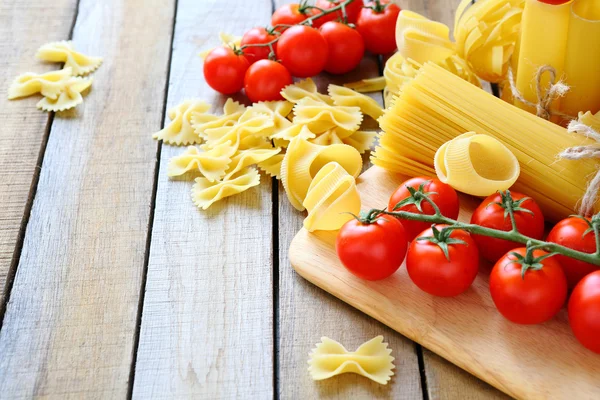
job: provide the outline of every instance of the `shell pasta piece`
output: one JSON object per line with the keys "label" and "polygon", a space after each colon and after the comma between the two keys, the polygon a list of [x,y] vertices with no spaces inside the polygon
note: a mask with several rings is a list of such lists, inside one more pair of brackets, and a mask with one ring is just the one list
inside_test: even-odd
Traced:
{"label": "shell pasta piece", "polygon": [[395,367],[393,363],[394,359],[391,355],[391,349],[387,348],[387,343],[383,343],[383,336],[378,336],[361,345],[355,352],[350,352],[342,345],[336,341],[326,337],[322,337],[321,340],[309,355],[309,373],[314,380],[321,380],[330,378],[343,373],[355,373],[366,377],[380,384],[384,385],[388,383],[391,378]]}
{"label": "shell pasta piece", "polygon": [[173,121],[160,131],[155,133],[153,136],[154,139],[162,140],[166,143],[174,145],[185,145],[201,143],[202,139],[196,134],[191,124],[191,118],[194,113],[205,113],[210,109],[210,105],[201,100],[187,100],[168,110],[168,116]]}
{"label": "shell pasta piece", "polygon": [[297,103],[294,108],[294,123],[306,125],[313,133],[322,133],[329,129],[337,127],[350,132],[356,131],[359,127],[363,117],[359,107],[331,106],[309,98],[305,98]]}
{"label": "shell pasta piece", "polygon": [[73,75],[78,76],[89,74],[97,69],[102,63],[103,59],[99,57],[88,56],[84,54],[80,53],[75,50],[71,41],[59,41],[46,44],[40,47],[36,54],[37,58],[45,61],[54,62],[63,62],[66,68],[72,68]]}
{"label": "shell pasta piece", "polygon": [[498,191],[503,191],[509,189],[519,177],[520,169],[518,160],[510,150],[496,138],[486,135],[478,135],[474,132],[469,132],[455,138],[441,146],[437,151],[434,158],[434,165],[438,178],[443,182],[448,184],[458,191],[477,196],[488,196]]}
{"label": "shell pasta piece", "polygon": [[380,117],[383,113],[383,109],[374,99],[346,87],[330,84],[328,87],[328,93],[333,100],[335,105],[340,106],[346,106],[359,107],[362,113],[370,116],[371,118],[376,119]]}
{"label": "shell pasta piece", "polygon": [[361,207],[360,197],[356,185],[355,178],[346,172],[343,167],[336,162],[330,162],[320,169],[310,184],[303,206],[307,209],[308,215],[303,224],[305,229],[311,232],[317,230],[335,230],[339,229],[348,221],[353,218],[349,213],[357,215],[360,211]]}
{"label": "shell pasta piece", "polygon": [[205,210],[218,201],[222,199],[242,192],[250,188],[260,184],[260,175],[255,168],[248,167],[244,169],[227,179],[221,181],[211,182],[207,179],[202,177],[196,178],[192,190],[192,199],[195,205]]}
{"label": "shell pasta piece", "polygon": [[184,153],[178,156],[171,158],[167,168],[167,172],[169,177],[180,176],[191,171],[196,171],[202,174],[205,178],[211,182],[217,181],[223,177],[232,160],[231,157],[236,150],[232,148],[230,143],[226,143],[204,151],[200,151],[197,147],[193,146],[188,147]]}
{"label": "shell pasta piece", "polygon": [[357,150],[350,146],[343,144],[336,144],[328,146],[322,146],[311,143],[303,139],[297,138],[291,141],[282,163],[281,170],[281,179],[288,198],[291,204],[299,211],[303,211],[305,208],[302,204],[305,198],[313,178],[323,166],[332,161],[337,161],[352,177],[357,177],[362,168],[362,158]]}
{"label": "shell pasta piece", "polygon": [[456,50],[455,44],[451,42],[449,37],[450,31],[448,27],[442,23],[429,20],[428,18],[414,12],[406,10],[402,10],[398,17],[396,25],[396,40],[398,47],[398,51],[404,58],[411,59],[419,63],[424,63],[429,61],[438,62],[443,60],[455,54]]}

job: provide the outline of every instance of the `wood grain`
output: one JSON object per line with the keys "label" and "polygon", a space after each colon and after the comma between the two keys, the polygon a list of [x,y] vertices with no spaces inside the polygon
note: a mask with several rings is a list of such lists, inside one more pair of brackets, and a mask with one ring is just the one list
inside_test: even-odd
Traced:
{"label": "wood grain", "polygon": [[[313,235],[302,229],[293,240],[290,250],[290,259],[293,266],[303,277],[447,359],[513,397],[532,399],[600,398],[600,388],[597,377],[600,372],[600,358],[579,344],[571,332],[564,309],[552,320],[540,325],[520,325],[509,322],[498,313],[490,296],[488,283],[489,265],[482,264],[479,275],[468,291],[454,298],[437,298],[417,289],[407,275],[405,265],[389,278],[375,282],[363,281],[350,274],[340,263],[335,253],[335,232],[319,232]],[[359,189],[365,208],[378,207],[388,201],[390,191],[406,178],[373,166],[359,178]],[[478,203],[477,199],[462,195],[460,220],[467,222]]]}
{"label": "wood grain", "polygon": [[[279,197],[279,339],[279,396],[283,399],[341,398],[362,399],[383,398],[406,399],[422,398],[422,393],[417,356],[414,343],[307,282],[295,273],[289,264],[288,253],[289,245],[295,232],[301,229],[305,215],[292,208],[280,184]],[[349,349],[355,349],[364,342],[379,334],[383,335],[393,352],[396,366],[395,375],[386,387],[354,374],[346,374],[324,381],[316,382],[311,379],[307,369],[308,354],[323,335],[339,341]],[[324,73],[314,78],[321,92],[326,93],[328,83],[341,84],[361,79],[379,76],[379,65],[376,57],[367,56],[356,70],[342,76],[335,76]],[[366,129],[377,129],[378,125],[368,118],[365,122]],[[381,105],[383,101],[381,93],[376,92],[373,96]],[[276,7],[287,2],[276,0]],[[368,155],[365,159],[365,166],[369,164]]]}
{"label": "wood grain", "polygon": [[107,1],[81,0],[73,37],[75,46],[83,52],[104,57],[105,62],[94,75],[94,87],[76,111],[56,116],[52,127],[19,263],[0,338],[0,393],[7,398],[49,397],[54,398],[124,398],[128,393],[143,272],[154,178],[153,172],[157,144],[149,140],[149,133],[160,126],[175,1],[165,0],[117,0]]}
{"label": "wood grain", "polygon": [[[181,180],[170,180],[167,176],[167,165],[170,158],[183,152],[185,148],[162,145],[155,211],[139,347],[135,373],[133,397],[139,399],[184,397],[209,399],[244,398],[273,398],[273,254],[271,180],[263,175],[261,185],[215,204],[207,211],[197,210],[190,197],[192,182]],[[252,1],[252,7],[244,0],[179,0],[169,82],[168,107],[173,106],[188,98],[201,98],[213,104],[213,111],[219,113],[226,98],[211,90],[204,80],[199,52],[219,45],[218,31],[240,35],[251,27],[266,25],[272,8],[269,0]]]}
{"label": "wood grain", "polygon": [[23,225],[27,218],[33,184],[37,179],[37,165],[50,122],[49,115],[38,110],[35,105],[40,98],[35,97],[12,101],[7,100],[8,87],[16,76],[22,73],[32,71],[40,72],[56,69],[57,64],[43,64],[35,59],[35,53],[38,47],[46,42],[67,39],[72,26],[78,0],[58,0],[50,3],[42,0],[5,0],[0,3],[0,66],[2,70],[0,77],[0,165],[0,266],[0,319],[2,318],[7,286],[7,279],[16,265],[22,239]]}

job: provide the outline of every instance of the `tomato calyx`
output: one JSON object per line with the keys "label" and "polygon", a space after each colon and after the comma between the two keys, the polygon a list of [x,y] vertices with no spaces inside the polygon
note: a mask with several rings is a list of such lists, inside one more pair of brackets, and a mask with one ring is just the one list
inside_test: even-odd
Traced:
{"label": "tomato calyx", "polygon": [[311,12],[315,7],[309,4],[308,1],[309,0],[302,0],[299,4],[298,9],[297,11],[301,14],[305,15],[309,15]]}
{"label": "tomato calyx", "polygon": [[435,225],[432,225],[433,236],[424,236],[416,238],[417,241],[427,241],[437,245],[442,251],[448,261],[450,261],[449,249],[449,245],[468,245],[465,241],[451,237],[452,231],[457,228],[451,226],[442,228],[441,230],[437,229]]}
{"label": "tomato calyx", "polygon": [[430,180],[424,182],[419,185],[418,190],[410,186],[406,186],[406,188],[409,192],[411,196],[402,200],[395,205],[393,211],[397,210],[407,205],[414,205],[419,212],[423,212],[421,204],[424,200],[428,202],[436,209],[437,207],[434,202],[429,197],[437,192],[425,192],[425,185],[427,185],[431,182]]}
{"label": "tomato calyx", "polygon": [[385,12],[385,10],[390,3],[381,3],[381,0],[374,0],[373,5],[369,5],[362,7],[364,8],[372,9],[375,14],[380,14]]}
{"label": "tomato calyx", "polygon": [[499,191],[501,198],[501,202],[493,202],[488,204],[488,208],[491,205],[497,205],[504,209],[504,218],[505,218],[515,212],[524,212],[529,214],[534,215],[534,212],[522,206],[524,202],[532,199],[529,197],[524,197],[520,199],[515,201],[512,196],[509,189],[505,191]]}
{"label": "tomato calyx", "polygon": [[526,251],[524,256],[516,252],[511,251],[510,253],[514,258],[510,263],[521,264],[521,277],[524,281],[526,272],[530,270],[535,271],[541,270],[543,267],[542,261],[560,253],[554,252],[550,253],[546,253],[537,257],[534,257],[534,251],[542,248],[545,246],[532,246],[530,241],[526,247]]}

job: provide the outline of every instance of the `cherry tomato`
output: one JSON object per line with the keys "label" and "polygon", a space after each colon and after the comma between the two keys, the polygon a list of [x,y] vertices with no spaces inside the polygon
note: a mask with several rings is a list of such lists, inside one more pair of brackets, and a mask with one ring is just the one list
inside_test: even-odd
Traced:
{"label": "cherry tomato", "polygon": [[223,46],[214,49],[209,53],[204,61],[203,72],[206,80],[210,87],[223,94],[232,94],[241,90],[244,83],[244,76],[250,64],[243,54],[236,54],[233,49]]}
{"label": "cherry tomato", "polygon": [[381,0],[379,8],[376,3],[372,1],[366,4],[366,7],[362,9],[356,23],[358,32],[363,36],[366,49],[375,54],[386,54],[394,52],[397,47],[395,36],[395,32],[396,22],[401,9],[396,5],[387,0]]}
{"label": "cherry tomato", "polygon": [[338,234],[336,242],[336,251],[341,262],[350,272],[361,279],[370,280],[380,280],[392,275],[401,265],[406,255],[407,245],[406,234],[402,225],[397,219],[389,216],[380,216],[372,223],[358,221],[354,219],[348,222],[343,226]]}
{"label": "cherry tomato", "polygon": [[[271,33],[266,29],[262,27],[256,27],[245,33],[241,41],[241,46],[252,44],[266,44],[277,38],[277,36]],[[268,58],[271,50],[268,46],[252,46],[244,49],[243,51],[250,64],[260,60]],[[274,52],[276,50],[277,42],[272,44]]]}
{"label": "cherry tomato", "polygon": [[[591,227],[589,218],[583,219],[583,217],[569,217],[556,224],[547,237],[547,241],[555,243],[579,251],[587,253],[592,253],[596,252],[595,235],[593,231],[586,232]],[[563,268],[570,288],[574,288],[581,279],[590,273],[599,269],[598,266],[561,255],[555,256]]]}
{"label": "cherry tomato", "polygon": [[[510,321],[521,324],[535,324],[544,322],[556,315],[563,305],[567,296],[567,281],[561,266],[553,257],[535,260],[535,258],[547,256],[546,252],[539,250],[534,250],[532,254],[534,260],[533,264],[541,267],[540,269],[530,268],[522,273],[522,264],[519,257],[526,257],[526,248],[519,248],[513,250],[498,260],[491,272],[489,284],[492,298],[499,312]],[[515,256],[514,252],[520,256]]]}
{"label": "cherry tomato", "polygon": [[[446,225],[436,225],[435,229],[439,231],[435,233],[432,227],[424,231],[410,245],[408,252],[406,264],[408,273],[412,281],[422,290],[434,296],[447,297],[456,296],[464,292],[471,286],[477,275],[479,267],[479,253],[476,245],[468,232],[461,230],[452,230],[448,237],[444,237],[442,230]],[[429,240],[420,240],[420,238],[432,238]],[[447,250],[447,256],[444,251],[444,246]]]}
{"label": "cherry tomato", "polygon": [[595,271],[582,279],[577,285],[571,295],[568,306],[568,312],[570,325],[576,337],[582,345],[594,352],[600,354],[600,271]]}
{"label": "cherry tomato", "polygon": [[[459,211],[459,201],[455,190],[450,186],[435,178],[423,177],[416,177],[403,182],[393,194],[390,199],[388,207],[388,211],[393,211],[395,207],[399,202],[409,198],[413,198],[396,211],[404,211],[429,215],[435,214],[433,207],[425,200],[412,196],[408,187],[417,191],[422,185],[422,191],[426,193],[432,193],[428,196],[438,207],[443,215],[449,218],[457,219]],[[406,229],[408,240],[413,240],[418,234],[431,226],[432,223],[406,220],[401,220],[401,222]],[[417,204],[423,210],[419,211]]]}
{"label": "cherry tomato", "polygon": [[337,22],[326,22],[319,30],[328,43],[329,53],[325,70],[326,71],[333,74],[344,74],[356,68],[360,63],[364,54],[364,42],[362,37],[356,30],[351,28],[347,25]]}
{"label": "cherry tomato", "polygon": [[[347,18],[347,22],[355,24],[363,6],[363,0],[354,0],[345,7]],[[330,21],[334,21],[338,20],[343,22],[343,13],[341,9],[314,20],[313,23],[315,27],[319,27]],[[327,10],[337,6],[347,0],[316,0],[315,6],[322,9]],[[315,14],[321,11],[315,10]]]}
{"label": "cherry tomato", "polygon": [[327,62],[328,56],[328,45],[326,40],[316,29],[307,26],[297,25],[286,30],[280,37],[278,44],[278,56],[282,63],[290,72],[293,76],[302,77],[309,77],[319,74],[324,68]]}
{"label": "cherry tomato", "polygon": [[560,5],[566,3],[571,0],[539,0],[540,2],[553,5]]}
{"label": "cherry tomato", "polygon": [[[274,28],[278,25],[294,25],[298,24],[302,22],[306,19],[314,14],[314,10],[309,8],[305,8],[296,3],[292,3],[290,4],[286,4],[277,9],[272,16],[271,20],[271,24]],[[287,28],[283,27],[278,27],[277,30],[282,32]]]}
{"label": "cherry tomato", "polygon": [[[535,239],[542,239],[544,232],[544,218],[541,210],[535,201],[520,193],[514,192],[509,192],[513,199],[516,209],[514,213],[517,228],[520,233]],[[474,212],[471,219],[471,223],[498,230],[509,231],[513,228],[509,215],[505,215],[505,209],[504,202],[509,201],[506,194],[497,193],[485,199]],[[485,236],[473,235],[474,238],[480,250],[482,257],[491,262],[495,262],[501,257],[511,250],[522,246],[522,244],[505,240]]]}
{"label": "cherry tomato", "polygon": [[248,97],[252,102],[282,100],[283,98],[280,93],[283,88],[293,83],[292,77],[287,69],[279,63],[271,60],[260,60],[249,67],[246,73],[244,81],[245,90]]}

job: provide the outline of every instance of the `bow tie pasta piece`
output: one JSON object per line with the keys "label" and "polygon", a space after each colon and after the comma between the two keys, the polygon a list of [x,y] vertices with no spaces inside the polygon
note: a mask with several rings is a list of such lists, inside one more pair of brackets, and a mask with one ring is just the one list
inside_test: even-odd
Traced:
{"label": "bow tie pasta piece", "polygon": [[15,79],[9,88],[8,93],[8,100],[30,96],[39,92],[44,96],[54,99],[58,98],[59,94],[64,90],[64,85],[72,75],[72,71],[69,67],[61,70],[51,71],[43,74],[27,73],[20,75]]}
{"label": "bow tie pasta piece", "polygon": [[217,201],[222,199],[242,192],[252,187],[260,184],[260,175],[255,168],[248,167],[240,171],[228,179],[211,183],[208,179],[201,177],[195,179],[195,183],[192,189],[192,200],[196,206],[205,210]]}
{"label": "bow tie pasta piece", "polygon": [[510,59],[514,52],[520,33],[520,27],[524,4],[524,0],[494,0],[480,1],[474,3],[470,0],[462,0],[456,12],[454,36],[457,43],[458,53],[468,62],[479,77],[490,82],[497,83],[504,79]]}
{"label": "bow tie pasta piece", "polygon": [[308,140],[312,143],[324,146],[335,144],[344,144],[343,140],[337,134],[335,129],[330,129],[311,140]]}
{"label": "bow tie pasta piece", "polygon": [[374,142],[377,135],[376,131],[356,131],[350,136],[342,139],[343,143],[344,143],[353,147],[361,153],[361,154],[370,149]]}
{"label": "bow tie pasta piece", "polygon": [[[270,136],[271,139],[278,139],[283,141],[288,142],[297,137],[307,140],[316,138],[316,136],[306,125],[296,124],[292,124],[290,127],[277,133]],[[288,143],[282,147],[287,147]]]}
{"label": "bow tie pasta piece", "polygon": [[271,135],[276,134],[292,126],[292,122],[286,118],[291,112],[293,108],[293,103],[286,101],[270,101],[268,102],[259,102],[254,104],[248,108],[246,113],[240,117],[240,122],[242,122],[253,117],[257,114],[265,114],[269,116],[273,122],[272,132]]}
{"label": "bow tie pasta piece", "polygon": [[[223,32],[219,32],[219,38],[223,46],[227,46],[233,48],[233,47],[240,48],[241,44],[242,37],[230,34]],[[210,49],[203,51],[199,54],[203,61],[206,57],[213,49]]]}
{"label": "bow tie pasta piece", "polygon": [[384,90],[386,86],[385,78],[380,76],[375,78],[364,79],[357,81],[344,84],[344,86],[357,92],[362,93],[378,92]]}
{"label": "bow tie pasta piece", "polygon": [[187,100],[168,110],[168,116],[173,121],[160,131],[153,134],[153,138],[172,145],[183,145],[196,144],[202,141],[200,137],[195,133],[191,123],[191,118],[194,113],[205,113],[210,109],[210,105],[201,100]]}
{"label": "bow tie pasta piece", "polygon": [[326,337],[322,337],[321,341],[309,355],[309,371],[313,380],[320,380],[327,379],[340,374],[351,372],[364,376],[374,381],[383,385],[387,384],[393,374],[394,365],[393,363],[394,359],[391,355],[391,349],[387,348],[387,343],[383,343],[383,336],[378,336],[363,344],[354,352],[349,352],[339,343]]}
{"label": "bow tie pasta piece", "polygon": [[396,25],[396,40],[398,47],[398,51],[404,58],[408,58],[422,64],[429,61],[436,62],[441,61],[457,53],[455,44],[450,41],[449,36],[450,31],[448,26],[438,22],[432,21],[421,15],[407,10],[402,10],[398,17]]}
{"label": "bow tie pasta piece", "polygon": [[359,107],[362,113],[367,115],[376,120],[383,114],[383,108],[372,98],[345,87],[331,84],[328,87],[329,96],[333,99],[334,104],[338,106],[346,106]]}
{"label": "bow tie pasta piece", "polygon": [[281,95],[288,101],[294,104],[296,104],[305,98],[309,98],[318,102],[322,102],[333,106],[333,101],[329,96],[319,93],[316,85],[310,77],[306,79],[287,86],[281,91]]}
{"label": "bow tie pasta piece", "polygon": [[310,98],[305,98],[297,103],[294,107],[294,123],[305,125],[314,133],[323,133],[329,129],[338,127],[345,131],[353,132],[359,129],[363,116],[358,107],[331,106],[314,100]]}
{"label": "bow tie pasta piece", "polygon": [[284,158],[284,154],[278,154],[264,161],[258,163],[257,166],[264,172],[277,179],[280,179],[280,175],[282,162]]}
{"label": "bow tie pasta piece", "polygon": [[167,169],[167,173],[169,177],[180,176],[191,171],[196,171],[202,174],[209,182],[215,182],[223,177],[232,160],[231,158],[235,152],[230,142],[202,151],[194,146],[188,147],[184,153],[170,159]]}
{"label": "bow tie pasta piece", "polygon": [[281,180],[290,203],[298,210],[302,212],[305,208],[302,204],[306,196],[308,189],[313,178],[323,166],[330,162],[334,161],[340,164],[351,176],[356,177],[360,174],[362,167],[362,158],[357,150],[350,146],[343,144],[336,144],[328,146],[322,146],[311,143],[303,139],[297,138],[291,141],[284,158],[281,167]]}
{"label": "bow tie pasta piece", "polygon": [[251,165],[260,163],[270,159],[271,158],[280,153],[281,149],[279,148],[264,149],[258,148],[252,149],[239,151],[231,160],[230,168],[226,172],[225,179],[228,179],[235,174],[245,168]]}
{"label": "bow tie pasta piece", "polygon": [[356,215],[360,212],[361,206],[361,200],[356,185],[355,178],[347,173],[342,166],[335,162],[330,162],[320,169],[310,184],[303,206],[307,209],[308,215],[304,221],[304,228],[311,232],[318,230],[335,230],[339,229],[347,222],[353,218],[348,212]]}
{"label": "bow tie pasta piece", "polygon": [[63,62],[66,68],[72,68],[73,75],[78,76],[89,74],[94,71],[102,64],[103,60],[101,57],[88,56],[84,54],[80,53],[75,50],[71,41],[59,41],[46,44],[40,47],[36,53],[36,57],[41,60],[52,62]]}
{"label": "bow tie pasta piece", "polygon": [[224,105],[222,115],[216,115],[205,112],[197,111],[192,111],[191,116],[191,124],[196,134],[205,140],[206,138],[205,130],[227,126],[233,126],[239,119],[245,110],[245,106],[229,98]]}
{"label": "bow tie pasta piece", "polygon": [[442,145],[435,154],[434,165],[438,178],[443,182],[448,184],[457,190],[471,195],[485,197],[497,192],[507,190],[515,183],[519,176],[520,168],[518,160],[510,150],[496,138],[486,135],[478,135],[474,132],[467,132]]}
{"label": "bow tie pasta piece", "polygon": [[62,89],[58,96],[51,96],[53,97],[46,96],[37,103],[37,108],[46,111],[54,112],[67,110],[75,107],[83,102],[82,92],[88,89],[92,85],[93,79],[91,78],[86,79],[84,78],[72,77],[63,82]]}
{"label": "bow tie pasta piece", "polygon": [[268,115],[262,114],[257,114],[252,117],[239,122],[235,125],[209,129],[205,130],[206,140],[206,144],[211,147],[214,147],[230,141],[235,149],[247,149],[261,146],[268,143],[266,135],[271,132],[274,125],[273,121]]}

